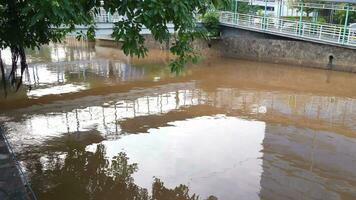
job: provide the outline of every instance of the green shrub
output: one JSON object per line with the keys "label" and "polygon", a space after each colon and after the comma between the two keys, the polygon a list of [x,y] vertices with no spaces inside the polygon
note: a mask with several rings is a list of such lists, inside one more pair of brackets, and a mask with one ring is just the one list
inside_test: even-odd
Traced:
{"label": "green shrub", "polygon": [[220,35],[219,22],[219,13],[215,11],[209,11],[202,17],[202,21],[204,25],[205,29],[206,27],[208,37],[216,37]]}
{"label": "green shrub", "polygon": [[324,18],[326,17],[318,17],[317,22],[317,23],[322,24],[327,22],[328,21]]}
{"label": "green shrub", "polygon": [[91,41],[95,41],[95,35],[96,37],[95,32],[96,30],[95,25],[90,25],[87,32],[87,36],[86,34],[88,40]]}

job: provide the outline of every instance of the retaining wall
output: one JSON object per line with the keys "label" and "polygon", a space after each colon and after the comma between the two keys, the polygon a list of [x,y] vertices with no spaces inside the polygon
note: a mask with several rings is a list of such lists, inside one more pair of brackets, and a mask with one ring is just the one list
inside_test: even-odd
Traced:
{"label": "retaining wall", "polygon": [[314,68],[330,69],[339,71],[356,72],[356,50],[347,48],[328,45],[287,38],[268,34],[255,32],[241,29],[222,26],[221,31],[222,31],[220,49],[223,56],[236,58],[253,60],[265,62],[280,63],[304,66]]}

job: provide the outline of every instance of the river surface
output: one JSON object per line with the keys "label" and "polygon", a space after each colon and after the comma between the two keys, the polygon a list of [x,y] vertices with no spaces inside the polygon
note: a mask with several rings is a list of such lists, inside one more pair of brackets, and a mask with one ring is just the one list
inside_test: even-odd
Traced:
{"label": "river surface", "polygon": [[207,57],[197,64],[188,66],[181,75],[172,74],[167,67],[170,56],[166,51],[152,50],[146,59],[127,58],[118,49],[71,42],[65,45],[59,44],[46,46],[39,51],[31,51],[28,56],[31,64],[25,78],[25,85],[16,93],[10,91],[5,100],[3,90],[0,91],[0,121],[39,200],[133,199],[182,200],[292,199],[349,200],[356,199],[356,74],[337,72],[214,57]]}

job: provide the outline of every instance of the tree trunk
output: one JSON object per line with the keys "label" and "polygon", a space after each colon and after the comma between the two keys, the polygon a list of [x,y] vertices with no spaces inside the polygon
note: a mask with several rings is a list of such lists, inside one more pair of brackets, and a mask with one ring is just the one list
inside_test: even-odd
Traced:
{"label": "tree trunk", "polygon": [[21,60],[20,64],[21,68],[21,74],[19,82],[17,86],[16,92],[19,89],[22,84],[23,80],[23,77],[24,71],[28,69],[28,67],[25,51],[23,47],[21,47],[19,51],[19,56]]}
{"label": "tree trunk", "polygon": [[[26,69],[27,71],[28,67],[25,51],[23,47],[17,48],[18,47],[13,47],[12,49],[11,47],[12,61],[11,71],[8,78],[11,86],[15,86],[16,84],[16,91],[19,89],[22,84],[23,80],[23,75]],[[7,93],[6,90],[6,85],[7,81],[6,79],[5,68],[1,55],[1,50],[0,52],[0,68],[2,75],[3,83],[5,88],[5,93]],[[17,83],[16,73],[18,66],[18,61],[20,57],[20,66],[21,71],[19,80]]]}
{"label": "tree trunk", "polygon": [[7,96],[7,90],[6,81],[6,77],[5,73],[4,64],[2,59],[1,50],[0,51],[0,68],[2,76],[3,85],[4,89],[5,97]]}

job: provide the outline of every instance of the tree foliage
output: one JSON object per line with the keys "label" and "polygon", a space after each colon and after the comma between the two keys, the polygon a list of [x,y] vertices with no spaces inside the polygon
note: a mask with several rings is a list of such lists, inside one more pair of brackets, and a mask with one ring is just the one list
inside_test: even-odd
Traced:
{"label": "tree foliage", "polygon": [[220,35],[219,24],[219,14],[217,11],[213,10],[210,11],[203,15],[202,20],[203,24],[207,31],[207,36],[210,37],[216,37]]}
{"label": "tree foliage", "polygon": [[[335,15],[334,22],[338,24],[343,24],[341,25],[345,24],[346,16],[346,11],[344,10],[337,10],[335,13]],[[355,23],[356,21],[356,12],[354,11],[350,11],[348,17],[348,24]]]}
{"label": "tree foliage", "polygon": [[[46,0],[0,0],[0,49],[10,48],[12,57],[12,65],[10,74],[8,78],[13,85],[17,82],[17,90],[22,82],[22,77],[24,72],[27,68],[27,63],[25,51],[26,48],[40,48],[41,46],[50,42],[60,42],[66,34],[68,32],[74,30],[74,25],[79,24],[88,24],[91,8],[84,5],[82,1],[68,0],[64,1]],[[20,78],[16,80],[17,63],[20,62]],[[4,68],[2,60],[0,60],[3,79],[6,79],[4,72]]]}
{"label": "tree foliage", "polygon": [[[39,0],[0,0],[0,49],[10,48],[12,55],[12,66],[10,75],[8,78],[12,84],[17,83],[17,89],[21,84],[22,76],[27,67],[25,48],[39,48],[43,45],[52,42],[60,42],[68,32],[72,32],[75,28],[75,25],[86,25],[92,27],[94,18],[100,8],[104,8],[108,12],[112,14],[117,13],[123,18],[114,24],[114,31],[112,37],[117,41],[121,42],[124,53],[128,55],[141,57],[146,55],[147,49],[144,45],[144,38],[140,33],[143,27],[147,28],[151,31],[154,38],[160,42],[164,42],[169,41],[172,36],[169,33],[167,23],[174,23],[175,31],[174,38],[176,39],[169,50],[177,57],[171,64],[172,70],[176,71],[181,69],[184,64],[195,59],[196,55],[189,44],[196,38],[202,36],[196,28],[195,17],[198,14],[204,14],[211,5],[227,4],[228,0]],[[18,81],[16,74],[18,61],[20,61],[21,71]],[[3,78],[6,79],[3,68],[5,67],[1,64]]]}

